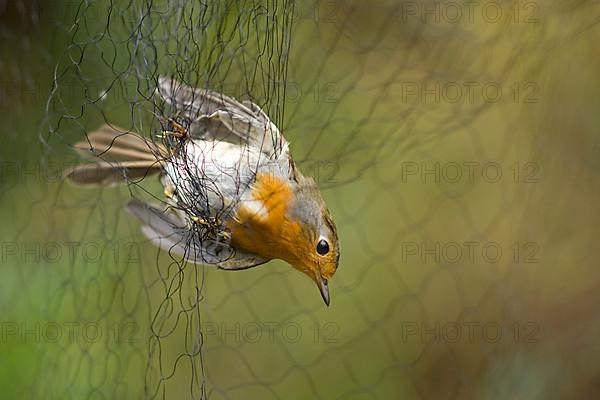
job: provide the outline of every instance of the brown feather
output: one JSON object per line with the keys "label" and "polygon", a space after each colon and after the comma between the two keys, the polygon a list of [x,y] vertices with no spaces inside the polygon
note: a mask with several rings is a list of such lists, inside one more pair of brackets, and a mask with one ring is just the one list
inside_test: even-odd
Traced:
{"label": "brown feather", "polygon": [[154,143],[150,140],[121,128],[104,125],[96,131],[87,135],[86,140],[74,144],[74,149],[82,156],[96,162],[79,165],[67,171],[65,177],[75,184],[86,185],[96,184],[111,185],[130,182],[142,179],[147,176],[159,172],[162,167],[162,160],[166,152],[163,146]]}
{"label": "brown feather", "polygon": [[125,161],[140,160],[155,161],[160,155],[165,153],[163,147],[139,135],[115,126],[104,125],[97,130],[87,135],[86,139],[75,144],[74,147],[77,152],[84,157],[93,159],[98,158],[107,161]]}
{"label": "brown feather", "polygon": [[102,161],[102,162],[83,164],[75,167],[67,171],[64,177],[76,184],[83,185],[88,185],[92,184],[101,185],[112,185],[138,181],[161,170],[161,165],[156,161],[128,161],[117,163],[111,163]]}

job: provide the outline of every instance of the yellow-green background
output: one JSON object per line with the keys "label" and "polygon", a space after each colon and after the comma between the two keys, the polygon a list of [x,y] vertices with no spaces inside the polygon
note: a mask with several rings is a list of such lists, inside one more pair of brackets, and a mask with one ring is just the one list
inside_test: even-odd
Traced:
{"label": "yellow-green background", "polygon": [[[61,339],[58,343],[14,335],[0,341],[0,387],[4,398],[140,398],[197,399],[202,378],[210,399],[394,399],[398,398],[523,399],[593,398],[600,389],[599,273],[596,252],[599,190],[600,62],[598,49],[600,8],[592,1],[555,1],[521,2],[520,20],[487,21],[476,13],[472,23],[465,16],[455,23],[402,15],[401,2],[343,2],[299,3],[292,36],[287,79],[301,89],[301,98],[285,100],[284,131],[305,173],[336,165],[334,181],[319,182],[338,227],[342,251],[339,270],[330,285],[332,304],[326,309],[312,283],[280,261],[256,269],[233,273],[188,265],[182,270],[141,236],[138,225],[121,210],[131,195],[126,188],[84,190],[29,174],[3,174],[0,198],[0,241],[21,246],[55,242],[122,243],[118,257],[106,250],[100,261],[68,260],[65,255],[57,262],[36,262],[29,257],[6,256],[0,268],[0,319],[4,324],[97,323],[104,327],[133,323],[137,328],[133,344],[116,341],[105,332],[97,343]],[[77,161],[67,146],[100,123],[92,105],[48,140],[44,116],[55,65],[72,66],[81,49],[70,44],[88,40],[92,48],[82,64],[84,79],[101,81],[111,74],[95,56],[122,53],[126,45],[116,19],[113,39],[99,36],[106,28],[101,14],[86,28],[72,29],[73,3],[52,3],[60,16],[49,18],[49,5],[23,4],[44,11],[38,20],[14,2],[2,11],[0,66],[3,86],[0,158],[4,169],[21,164],[42,173],[44,166]],[[497,183],[489,183],[476,173],[474,182],[402,176],[405,163],[447,163],[498,162],[504,175]],[[437,84],[455,82],[498,83],[504,92],[501,101],[469,100],[463,95],[458,102],[402,96],[406,84]],[[431,246],[457,242],[497,243],[504,251],[500,262],[487,262],[476,252],[475,262],[403,256],[402,247],[412,242]],[[473,341],[464,329],[456,344],[443,335],[402,337],[406,327],[454,323],[499,324],[503,336],[494,344],[476,329]],[[285,339],[277,328],[271,344],[265,328],[257,343],[222,333],[222,326],[234,329],[237,323],[299,324],[303,334],[297,343]],[[536,263],[514,262],[509,247],[515,243],[537,245]],[[122,125],[130,118],[126,103],[109,100],[99,106]],[[535,163],[537,183],[514,181],[512,166]],[[514,101],[511,85],[534,84],[537,102]],[[513,324],[535,326],[535,341],[513,340]],[[219,327],[220,334],[203,336],[202,359],[198,358],[199,322]],[[68,96],[64,109],[77,114],[82,99]],[[270,98],[266,108],[280,117],[283,105]],[[131,263],[123,255],[127,243],[138,243]],[[8,93],[10,85],[34,89],[26,95]],[[524,23],[525,10],[535,10],[536,21]],[[235,10],[248,8],[233,6],[227,21],[235,27]],[[212,79],[231,79],[222,69]],[[107,3],[84,3],[104,11]],[[160,65],[177,64],[181,53]],[[496,2],[507,13],[511,2]],[[333,341],[323,341],[333,325]],[[156,181],[147,186],[161,194]],[[322,328],[315,342],[313,327]],[[115,70],[128,70],[126,65],[117,64]],[[151,335],[151,324],[162,338]]]}

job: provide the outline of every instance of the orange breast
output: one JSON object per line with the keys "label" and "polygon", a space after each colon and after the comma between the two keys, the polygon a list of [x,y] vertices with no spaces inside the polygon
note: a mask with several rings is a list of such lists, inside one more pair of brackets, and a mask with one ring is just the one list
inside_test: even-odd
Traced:
{"label": "orange breast", "polygon": [[[256,182],[252,190],[253,203],[252,207],[246,206],[242,201],[238,207],[235,218],[229,221],[228,225],[232,233],[232,243],[235,247],[270,259],[277,258],[290,262],[296,259],[296,248],[295,241],[299,238],[300,228],[299,224],[289,219],[286,212],[294,199],[294,193],[290,183],[269,174],[258,174]],[[263,205],[258,213],[257,204]]]}

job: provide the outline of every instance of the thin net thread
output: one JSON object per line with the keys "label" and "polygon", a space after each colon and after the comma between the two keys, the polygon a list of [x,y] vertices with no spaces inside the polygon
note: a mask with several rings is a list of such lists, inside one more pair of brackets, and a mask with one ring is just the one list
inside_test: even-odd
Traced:
{"label": "thin net thread", "polygon": [[[569,314],[568,300],[544,301],[544,288],[561,286],[538,277],[546,270],[507,259],[498,264],[403,260],[402,243],[501,242],[505,250],[513,241],[538,243],[544,266],[562,267],[551,261],[563,247],[558,228],[542,229],[545,217],[537,207],[554,187],[537,190],[530,186],[407,182],[403,161],[470,161],[503,160],[505,167],[540,157],[544,177],[562,170],[543,154],[552,150],[543,133],[553,126],[541,123],[536,114],[551,116],[557,105],[513,102],[511,84],[535,82],[542,97],[562,87],[548,82],[548,55],[591,32],[597,24],[597,10],[590,2],[538,3],[539,24],[488,23],[428,24],[415,19],[403,20],[402,3],[322,2],[316,3],[267,1],[83,3],[78,5],[75,18],[62,26],[70,44],[55,69],[46,118],[40,132],[44,161],[76,160],[69,147],[106,121],[153,139],[165,128],[168,111],[154,93],[158,76],[167,74],[193,87],[206,88],[257,103],[283,131],[302,170],[313,175],[323,189],[341,234],[342,264],[331,285],[334,308],[325,311],[314,288],[288,266],[276,262],[247,272],[231,273],[194,265],[156,248],[139,233],[139,224],[121,210],[132,197],[155,196],[159,200],[162,189],[156,180],[122,187],[84,190],[59,183],[14,189],[5,219],[20,227],[14,238],[21,241],[94,243],[102,249],[102,258],[90,260],[77,250],[73,259],[45,269],[35,265],[20,265],[14,280],[6,281],[5,297],[14,301],[11,313],[32,312],[35,321],[97,322],[104,330],[99,341],[38,343],[34,352],[40,361],[30,389],[37,398],[392,398],[399,393],[416,398],[485,396],[510,397],[514,392],[540,398],[576,393],[593,393],[586,382],[594,371],[580,371],[570,392],[553,385],[562,372],[586,360],[585,350],[572,352],[555,365],[539,359],[548,349],[595,349],[576,329],[594,314],[582,288],[574,301],[583,316],[567,320],[575,331],[552,336],[552,327],[562,324],[554,310]],[[507,333],[513,321],[535,322],[547,331],[539,347],[524,343],[408,341],[402,341],[403,323],[469,322],[498,322]],[[496,82],[508,93],[496,102],[421,98],[423,83]],[[304,333],[298,343],[285,336],[282,326],[299,325]],[[520,377],[531,373],[546,391],[533,390]],[[277,324],[273,341],[265,340],[265,324]],[[408,84],[416,83],[419,94],[404,98]],[[585,226],[572,236],[585,240],[591,232]],[[586,266],[587,252],[569,253]],[[263,341],[249,341],[255,331],[263,332]],[[33,199],[23,210],[18,203],[29,196]],[[223,325],[236,333],[223,334]]]}

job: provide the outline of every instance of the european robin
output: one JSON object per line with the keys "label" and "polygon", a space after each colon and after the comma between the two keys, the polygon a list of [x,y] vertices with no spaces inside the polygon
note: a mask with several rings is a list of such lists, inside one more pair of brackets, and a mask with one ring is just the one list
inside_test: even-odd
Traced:
{"label": "european robin", "polygon": [[152,140],[109,124],[88,135],[85,140],[74,145],[76,151],[95,161],[72,168],[66,175],[73,183],[85,185],[100,184],[135,183],[157,172],[163,185],[165,198],[162,205],[152,205],[133,198],[127,206],[128,211],[143,222],[142,232],[158,246],[191,262],[212,265],[228,270],[245,269],[263,264],[273,259],[282,259],[310,277],[317,285],[325,304],[330,304],[328,284],[339,264],[339,243],[335,225],[314,180],[303,175],[296,166],[290,154],[289,145],[277,127],[257,105],[248,101],[241,102],[219,93],[208,90],[196,89],[172,79],[162,77],[158,79],[157,94],[170,113],[170,117],[163,120],[160,140]]}

